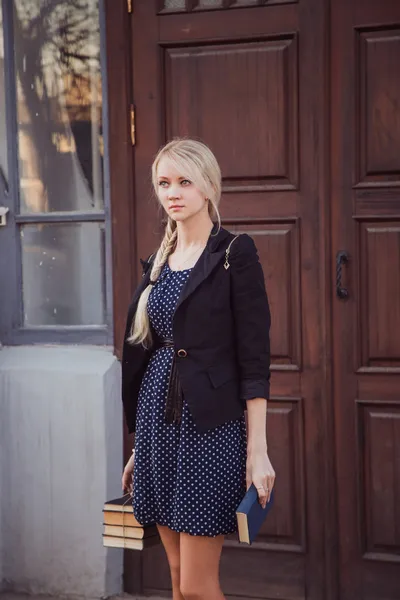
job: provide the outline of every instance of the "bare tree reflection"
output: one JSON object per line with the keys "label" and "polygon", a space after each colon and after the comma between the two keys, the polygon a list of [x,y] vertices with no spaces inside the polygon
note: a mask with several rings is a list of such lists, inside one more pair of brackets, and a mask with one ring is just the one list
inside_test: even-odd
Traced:
{"label": "bare tree reflection", "polygon": [[[99,47],[99,25],[97,1],[82,0],[15,0],[14,21],[16,71],[20,88],[18,114],[20,130],[20,142],[26,141],[28,159],[21,158],[21,175],[25,180],[26,190],[25,197],[26,209],[32,211],[75,210],[82,207],[83,195],[90,193],[89,207],[85,201],[85,208],[90,209],[94,201],[93,168],[95,167],[97,180],[101,182],[101,173],[97,172],[99,165],[93,164],[98,153],[101,122],[101,93]],[[35,194],[33,188],[35,178],[38,188]]]}

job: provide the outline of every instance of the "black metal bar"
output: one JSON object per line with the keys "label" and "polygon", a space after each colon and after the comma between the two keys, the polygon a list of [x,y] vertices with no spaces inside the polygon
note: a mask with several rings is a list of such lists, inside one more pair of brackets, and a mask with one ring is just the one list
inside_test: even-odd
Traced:
{"label": "black metal bar", "polygon": [[102,92],[102,125],[104,150],[103,161],[103,187],[104,209],[105,223],[104,274],[103,272],[105,287],[105,322],[108,328],[107,333],[107,344],[113,344],[114,338],[113,313],[113,291],[112,268],[112,236],[111,217],[110,174],[109,151],[109,132],[107,70],[106,41],[106,21],[105,0],[100,0],[99,5],[100,33],[100,61]]}
{"label": "black metal bar", "polygon": [[75,212],[55,212],[43,213],[23,214],[15,216],[15,222],[20,225],[22,224],[39,223],[45,223],[94,222],[105,222],[105,212],[102,211],[98,212],[96,211],[83,213],[78,211]]}
{"label": "black metal bar", "polygon": [[2,277],[8,284],[2,287],[4,294],[4,299],[1,294],[1,305],[0,330],[2,338],[10,331],[13,326],[18,326],[22,319],[22,296],[19,292],[22,288],[22,273],[21,252],[14,215],[19,211],[19,180],[17,100],[14,46],[14,1],[2,0],[4,47],[4,73],[6,116],[7,151],[8,171],[8,191],[5,204],[10,210],[7,216],[7,224],[0,232],[0,248],[3,258],[0,262],[0,267],[2,271]]}

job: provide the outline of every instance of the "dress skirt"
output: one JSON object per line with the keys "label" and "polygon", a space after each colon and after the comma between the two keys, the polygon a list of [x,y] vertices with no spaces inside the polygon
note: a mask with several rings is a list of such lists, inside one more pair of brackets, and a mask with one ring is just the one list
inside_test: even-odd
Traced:
{"label": "dress skirt", "polygon": [[[178,532],[185,532],[192,535],[213,536],[237,532],[235,511],[246,490],[245,474],[246,466],[246,428],[244,416],[237,420],[227,422],[204,433],[199,433],[184,398],[181,423],[166,424],[164,415],[168,382],[172,364],[174,348],[162,347],[155,351],[151,357],[142,381],[138,399],[135,439],[135,449],[132,502],[134,515],[142,524],[157,523]],[[166,262],[156,283],[153,287],[148,301],[148,314],[153,327],[160,337],[172,339],[172,319],[177,302],[192,269],[173,271]]]}

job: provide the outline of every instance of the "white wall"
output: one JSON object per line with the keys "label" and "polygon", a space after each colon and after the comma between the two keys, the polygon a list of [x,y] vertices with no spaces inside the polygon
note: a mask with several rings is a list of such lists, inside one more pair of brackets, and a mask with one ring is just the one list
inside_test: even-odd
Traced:
{"label": "white wall", "polygon": [[96,598],[121,592],[122,586],[122,550],[102,547],[102,509],[104,500],[121,495],[120,483],[122,464],[122,411],[120,395],[120,365],[109,348],[44,346],[0,348],[0,574],[2,590],[55,595],[75,595]]}

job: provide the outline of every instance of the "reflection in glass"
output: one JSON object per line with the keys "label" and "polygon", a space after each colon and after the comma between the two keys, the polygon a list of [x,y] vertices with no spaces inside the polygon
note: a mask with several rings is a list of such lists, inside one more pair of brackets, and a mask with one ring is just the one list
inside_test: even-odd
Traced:
{"label": "reflection in glass", "polygon": [[223,3],[222,0],[200,0],[199,3],[199,7],[204,8],[211,8],[222,7]]}
{"label": "reflection in glass", "polygon": [[259,0],[235,0],[235,1],[232,6],[233,7],[246,6],[257,5],[259,4]]}
{"label": "reflection in glass", "polygon": [[103,167],[102,110],[100,59],[100,38],[98,0],[14,0],[14,47],[17,82],[19,162],[21,213],[64,211],[84,211],[103,210],[102,171]]}
{"label": "reflection in glass", "polygon": [[170,10],[185,10],[186,4],[185,0],[165,0],[165,9]]}
{"label": "reflection in glass", "polygon": [[3,178],[3,181],[8,181],[7,145],[6,128],[6,116],[5,111],[6,107],[5,98],[5,89],[4,66],[4,48],[3,25],[2,6],[0,1],[0,178]]}
{"label": "reflection in glass", "polygon": [[25,225],[21,230],[23,288],[24,326],[89,325],[101,325],[105,323],[104,252],[104,224],[88,222],[82,223]]}

